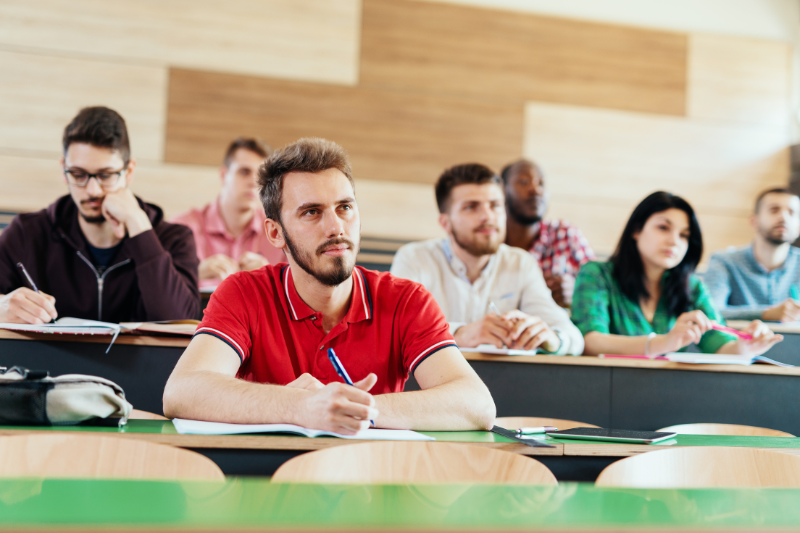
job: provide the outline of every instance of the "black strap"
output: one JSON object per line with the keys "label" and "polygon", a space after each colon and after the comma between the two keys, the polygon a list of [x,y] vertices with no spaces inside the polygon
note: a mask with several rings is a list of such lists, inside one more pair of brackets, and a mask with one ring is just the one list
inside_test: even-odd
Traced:
{"label": "black strap", "polygon": [[492,432],[505,437],[516,441],[522,443],[531,447],[538,447],[555,448],[555,446],[542,442],[537,439],[523,439],[518,437],[515,432],[495,425],[491,430]]}

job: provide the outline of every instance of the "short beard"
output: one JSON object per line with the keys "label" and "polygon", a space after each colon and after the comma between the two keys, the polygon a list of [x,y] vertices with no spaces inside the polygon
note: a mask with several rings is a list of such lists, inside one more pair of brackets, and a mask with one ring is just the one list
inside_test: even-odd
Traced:
{"label": "short beard", "polygon": [[101,214],[97,216],[93,216],[91,217],[86,215],[79,210],[80,215],[87,223],[99,225],[106,222],[106,218]]}
{"label": "short beard", "polygon": [[[333,258],[333,269],[328,272],[319,272],[313,268],[311,254],[306,251],[299,248],[290,237],[287,231],[283,227],[283,236],[292,257],[300,268],[313,277],[324,286],[335,287],[341,284],[351,277],[354,266],[354,264],[347,265],[345,261],[346,258],[341,256]],[[352,247],[357,255],[359,249],[351,241],[344,239],[330,239],[317,248],[316,252],[318,255],[327,247],[336,244],[346,243]]]}
{"label": "short beard", "polygon": [[530,226],[541,221],[542,216],[538,215],[534,216],[529,216],[522,213],[517,207],[516,203],[511,197],[507,197],[506,203],[507,213],[509,217],[522,226]]}
{"label": "short beard", "polygon": [[456,228],[452,228],[452,235],[453,239],[459,246],[470,254],[476,257],[493,254],[497,252],[500,244],[499,240],[495,243],[489,243],[482,245],[480,245],[475,242],[469,242],[465,239],[461,239],[455,229]]}
{"label": "short beard", "polygon": [[796,239],[789,237],[785,238],[777,237],[773,236],[770,231],[764,231],[760,232],[762,237],[769,243],[773,245],[778,246],[788,243],[792,242]]}

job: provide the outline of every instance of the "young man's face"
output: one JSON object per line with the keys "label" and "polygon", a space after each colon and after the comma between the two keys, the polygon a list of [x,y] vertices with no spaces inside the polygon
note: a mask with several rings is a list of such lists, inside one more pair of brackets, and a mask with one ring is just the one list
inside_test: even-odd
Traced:
{"label": "young man's face", "polygon": [[261,208],[258,194],[257,175],[258,168],[265,161],[261,156],[249,150],[240,148],[234,152],[229,165],[221,169],[223,189],[227,197],[232,199],[237,206],[243,211]]}
{"label": "young man's face", "polygon": [[517,222],[527,226],[535,223],[542,219],[547,209],[549,197],[545,188],[544,178],[540,169],[536,165],[528,167],[523,167],[510,177],[505,187],[507,198],[508,215]]}
{"label": "young man's face", "polygon": [[759,204],[758,211],[754,214],[753,222],[756,230],[761,237],[772,244],[778,245],[788,242],[794,242],[800,235],[800,200],[797,196],[780,193],[771,193],[764,196]]}
{"label": "young man's face", "polygon": [[293,172],[286,175],[283,182],[283,197],[281,213],[283,236],[288,252],[299,267],[315,277],[324,286],[337,286],[349,278],[355,264],[360,242],[360,219],[353,188],[345,175],[337,169],[332,168],[318,173]]}
{"label": "young man's face", "polygon": [[495,253],[505,239],[506,227],[506,214],[504,204],[504,195],[500,185],[493,183],[483,184],[465,184],[454,187],[450,193],[448,213],[440,215],[440,222],[445,229],[459,246],[475,257]]}
{"label": "young man's face", "polygon": [[[101,223],[105,220],[101,210],[103,201],[107,193],[126,187],[132,179],[132,164],[126,166],[119,152],[109,148],[98,147],[85,143],[71,143],[68,148],[65,155],[61,161],[63,171],[70,171],[69,175],[62,173],[63,178],[67,184],[72,198],[78,208],[81,215],[88,223]],[[82,187],[74,183],[81,173],[86,174],[104,174],[105,176],[93,177]],[[123,170],[122,175],[116,175]],[[102,187],[100,181],[104,181]]]}

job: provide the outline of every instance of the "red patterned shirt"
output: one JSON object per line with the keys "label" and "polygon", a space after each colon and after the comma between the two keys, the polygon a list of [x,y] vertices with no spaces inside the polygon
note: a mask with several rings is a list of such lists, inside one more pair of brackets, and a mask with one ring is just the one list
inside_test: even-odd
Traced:
{"label": "red patterned shirt", "polygon": [[595,254],[581,230],[565,221],[557,220],[541,220],[538,224],[538,236],[528,251],[537,259],[544,275],[552,274],[557,275],[569,274],[575,277],[584,263],[597,259]]}

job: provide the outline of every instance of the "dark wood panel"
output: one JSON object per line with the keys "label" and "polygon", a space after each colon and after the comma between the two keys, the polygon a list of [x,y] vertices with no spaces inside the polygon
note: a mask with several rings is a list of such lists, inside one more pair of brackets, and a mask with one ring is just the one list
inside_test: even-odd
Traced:
{"label": "dark wood panel", "polygon": [[473,98],[375,88],[345,87],[178,69],[171,69],[170,76],[165,160],[174,163],[217,164],[228,142],[239,135],[257,135],[274,146],[280,146],[305,136],[320,136],[336,141],[349,152],[355,175],[359,178],[401,181],[434,182],[444,168],[457,163],[479,161],[496,169],[521,154],[523,130],[523,104],[495,103]]}
{"label": "dark wood panel", "polygon": [[676,115],[686,115],[687,38],[684,34],[487,9],[408,0],[365,0],[363,11],[361,67],[360,83],[365,86],[394,87],[448,94],[554,102]]}

